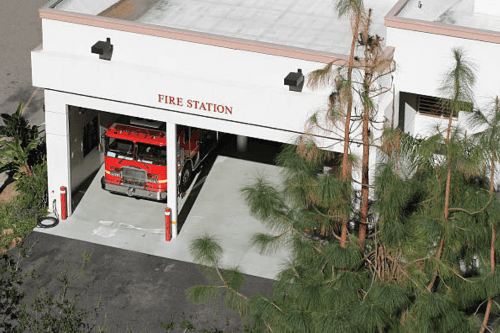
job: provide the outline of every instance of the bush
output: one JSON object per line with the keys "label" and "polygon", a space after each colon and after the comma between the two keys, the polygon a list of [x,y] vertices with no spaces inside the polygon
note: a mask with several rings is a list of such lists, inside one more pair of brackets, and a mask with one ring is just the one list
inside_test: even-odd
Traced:
{"label": "bush", "polygon": [[23,105],[21,102],[15,113],[11,115],[5,113],[0,115],[5,124],[0,127],[0,170],[9,171],[11,176],[17,180],[15,187],[18,193],[11,203],[5,204],[0,208],[0,255],[17,244],[37,225],[37,219],[47,214],[47,172],[45,139],[41,137],[37,126],[31,126],[22,114]]}
{"label": "bush", "polygon": [[18,192],[11,203],[7,203],[0,207],[0,232],[2,232],[0,239],[0,254],[5,252],[20,242],[25,237],[36,227],[38,218],[47,215],[47,167],[45,161],[40,164],[33,166],[31,177],[26,174],[22,175],[16,183],[15,187]]}
{"label": "bush", "polygon": [[47,180],[47,164],[45,160],[40,164],[34,165],[32,168],[32,176],[24,175],[17,181],[15,188],[19,191],[19,195],[15,197],[14,202],[13,213],[17,213],[16,215],[22,219],[29,219],[41,217],[47,214],[48,201],[47,192],[48,185]]}

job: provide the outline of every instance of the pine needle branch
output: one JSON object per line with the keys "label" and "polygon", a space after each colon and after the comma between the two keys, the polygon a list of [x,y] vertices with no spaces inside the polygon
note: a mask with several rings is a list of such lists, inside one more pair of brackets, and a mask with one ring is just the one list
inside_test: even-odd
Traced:
{"label": "pine needle branch", "polygon": [[[302,238],[308,241],[313,241],[307,237],[296,229],[292,224],[282,217],[282,220],[287,224],[288,224],[291,230]],[[317,251],[317,252],[322,253],[322,250],[319,248],[315,246],[312,247]]]}
{"label": "pine needle branch", "polygon": [[240,297],[247,301],[249,301],[249,298],[238,292],[229,286],[225,280],[220,272],[218,265],[214,266],[219,277],[227,290]]}
{"label": "pine needle branch", "polygon": [[493,195],[490,195],[490,199],[489,200],[485,205],[484,207],[479,210],[475,212],[471,212],[465,209],[461,208],[449,208],[450,212],[452,211],[463,212],[467,213],[469,215],[475,215],[484,211],[489,205],[492,201],[493,199]]}
{"label": "pine needle branch", "polygon": [[440,279],[444,285],[447,289],[449,291],[451,291],[451,289],[446,283],[443,277],[441,276],[440,275]]}
{"label": "pine needle branch", "polygon": [[457,277],[466,282],[470,282],[469,283],[472,281],[465,279],[467,278],[465,278],[460,274],[457,272],[455,268],[451,268],[451,270]]}

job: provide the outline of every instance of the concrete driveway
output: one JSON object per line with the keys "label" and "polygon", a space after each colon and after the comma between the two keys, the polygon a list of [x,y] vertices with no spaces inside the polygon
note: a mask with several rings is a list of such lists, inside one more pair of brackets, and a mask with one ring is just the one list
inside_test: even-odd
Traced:
{"label": "concrete driveway", "polygon": [[[116,195],[101,189],[100,180],[104,172],[102,168],[92,182],[73,214],[65,221],[61,221],[59,225],[51,229],[37,229],[38,232],[75,239],[186,262],[193,261],[188,249],[191,241],[196,237],[207,234],[216,236],[224,250],[223,267],[238,267],[245,274],[271,279],[275,278],[287,257],[286,251],[279,251],[272,255],[262,255],[254,248],[249,245],[249,240],[253,234],[267,231],[259,221],[251,216],[240,192],[241,188],[250,183],[259,175],[265,174],[269,179],[279,180],[280,167],[223,156],[218,156],[208,175],[194,181],[190,191],[199,186],[203,185],[184,222],[177,238],[169,242],[165,242],[165,204]],[[187,213],[180,207],[181,216]],[[186,198],[180,204],[186,203]]]}

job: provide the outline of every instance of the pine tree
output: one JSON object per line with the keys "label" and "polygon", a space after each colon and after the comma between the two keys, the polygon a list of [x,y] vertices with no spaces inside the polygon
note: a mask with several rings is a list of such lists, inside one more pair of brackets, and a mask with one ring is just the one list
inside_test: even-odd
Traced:
{"label": "pine tree", "polygon": [[[340,15],[350,10],[353,34],[353,38],[348,64],[336,67],[334,62],[330,63],[322,69],[313,71],[309,77],[309,83],[313,88],[333,84],[334,90],[330,97],[330,108],[324,114],[320,111],[313,115],[310,120],[310,128],[321,130],[332,136],[338,136],[342,137],[343,149],[341,169],[342,181],[352,183],[351,173],[355,158],[351,154],[350,145],[355,138],[363,144],[361,163],[361,198],[356,198],[360,203],[360,210],[354,214],[347,212],[340,212],[339,217],[341,224],[341,246],[345,248],[348,235],[348,222],[353,222],[352,215],[357,215],[356,221],[359,229],[358,242],[360,249],[364,247],[368,222],[370,199],[369,174],[369,157],[370,149],[373,145],[373,121],[376,117],[376,111],[373,100],[382,94],[387,92],[388,88],[380,84],[382,77],[388,75],[394,71],[394,64],[391,59],[387,59],[382,52],[382,39],[377,35],[370,35],[371,15],[371,10],[365,11],[362,2],[350,1],[338,1],[336,7]],[[355,194],[352,187],[347,185],[343,187],[347,192],[338,198],[352,198]],[[310,141],[314,141],[313,135],[303,136],[302,141],[310,147]],[[352,126],[357,127],[358,123],[362,128],[361,133],[353,133]],[[357,48],[362,58],[354,61],[354,56]],[[312,153],[308,150],[298,149],[305,157]],[[340,134],[338,129],[342,123],[345,129]],[[322,226],[322,235],[326,236],[325,230]]]}
{"label": "pine tree", "polygon": [[[485,151],[485,161],[489,162],[488,166],[490,171],[489,178],[490,185],[489,190],[489,195],[494,196],[495,174],[496,164],[500,155],[499,147],[500,139],[500,118],[498,113],[499,111],[499,99],[497,95],[492,104],[486,107],[488,113],[484,113],[480,111],[474,113],[473,121],[481,130],[476,136],[481,146],[486,148]],[[490,263],[491,275],[494,276],[496,268],[496,249],[498,246],[496,236],[498,225],[498,219],[494,218],[497,216],[490,217],[491,229],[490,256]],[[489,296],[481,329],[481,333],[487,329],[493,303],[493,297]]]}
{"label": "pine tree", "polygon": [[373,144],[373,140],[371,132],[374,127],[372,120],[376,118],[376,109],[373,100],[380,95],[388,92],[389,88],[377,84],[383,76],[389,75],[394,69],[392,60],[384,57],[382,53],[382,41],[384,40],[377,35],[374,36],[370,35],[371,15],[371,9],[369,9],[366,18],[363,22],[363,28],[358,40],[358,44],[363,48],[364,54],[362,70],[363,80],[361,89],[358,93],[360,98],[363,109],[361,117],[362,121],[362,142],[363,150],[362,157],[361,202],[359,224],[358,243],[361,250],[363,250],[366,236],[368,222],[370,198],[370,192],[369,171],[370,167],[369,162],[370,149]]}
{"label": "pine tree", "polygon": [[[330,100],[330,109],[327,116],[327,121],[334,122],[344,122],[343,143],[343,151],[341,168],[342,180],[345,182],[351,182],[351,171],[352,160],[350,160],[350,141],[351,121],[353,105],[353,74],[356,45],[361,22],[363,18],[364,5],[362,0],[337,0],[335,8],[339,18],[350,16],[352,33],[352,39],[347,67],[342,66],[335,71],[332,71],[336,64],[332,62],[328,64],[323,68],[312,72],[309,78],[309,84],[313,87],[328,85],[333,81],[335,86],[335,90],[332,94]],[[348,235],[349,214],[346,212],[341,212],[339,216],[341,220],[341,246],[345,249]],[[343,186],[346,192],[340,197],[347,198],[351,197],[351,190],[349,186]],[[317,115],[314,115],[312,122],[318,127]],[[345,78],[342,74],[342,69],[346,69]],[[323,235],[329,234],[323,227]]]}
{"label": "pine tree", "polygon": [[[291,259],[279,274],[270,298],[260,294],[248,297],[239,292],[244,276],[236,269],[222,269],[222,249],[210,235],[197,239],[191,244],[191,251],[209,278],[209,285],[190,288],[187,297],[196,302],[213,300],[224,296],[229,307],[253,320],[258,331],[279,332],[466,332],[486,330],[495,297],[500,296],[500,279],[495,266],[495,254],[499,244],[496,235],[500,217],[500,201],[493,191],[494,172],[498,154],[497,103],[491,119],[479,113],[472,114],[486,127],[472,136],[454,123],[454,115],[470,109],[474,70],[460,49],[453,49],[453,62],[442,83],[443,102],[450,111],[445,129],[436,127],[436,133],[424,139],[415,139],[393,128],[384,132],[382,149],[388,155],[386,163],[378,164],[373,186],[371,213],[375,220],[373,231],[360,247],[357,242],[343,241],[343,217],[356,215],[352,194],[351,183],[343,179],[342,170],[325,171],[324,164],[332,158],[329,153],[317,147],[312,140],[301,140],[297,146],[287,146],[276,161],[283,169],[283,186],[280,191],[262,177],[242,191],[251,212],[270,230],[270,234],[256,234],[250,242],[264,253],[271,253],[282,245],[291,251]],[[371,89],[374,78],[384,72],[370,68],[370,51],[364,48],[366,60],[360,86],[352,88],[362,102],[361,122],[364,127],[375,111],[371,98],[378,93]],[[358,42],[366,48],[370,35],[361,35]],[[362,143],[368,147],[372,144],[365,130]],[[477,314],[484,313],[483,325]],[[490,170],[489,178],[484,175],[486,169]],[[321,232],[330,228],[333,232]]]}
{"label": "pine tree", "polygon": [[[477,160],[470,159],[468,154],[463,154],[461,138],[456,139],[460,131],[457,129],[453,130],[452,125],[453,117],[458,111],[467,109],[467,103],[472,103],[472,87],[475,83],[474,68],[473,64],[466,60],[464,54],[464,50],[459,48],[452,49],[454,64],[448,71],[444,73],[440,89],[441,92],[445,97],[443,101],[444,106],[449,108],[448,123],[446,130],[446,143],[440,143],[441,132],[429,140],[431,150],[423,153],[426,155],[433,152],[434,144],[443,144],[445,152],[446,176],[443,215],[443,226],[449,224],[451,191],[452,173],[454,166],[458,168],[465,168],[466,172],[473,171],[479,164]],[[439,248],[436,256],[436,260],[440,261],[443,252],[445,239],[447,235],[446,228],[440,237]],[[427,288],[431,290],[438,275],[436,270],[435,276]]]}

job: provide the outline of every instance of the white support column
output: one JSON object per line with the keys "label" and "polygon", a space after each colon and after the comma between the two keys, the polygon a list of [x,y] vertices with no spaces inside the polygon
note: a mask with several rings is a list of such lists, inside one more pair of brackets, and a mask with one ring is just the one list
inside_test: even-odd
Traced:
{"label": "white support column", "polygon": [[[67,214],[69,217],[72,213],[71,196],[71,179],[70,175],[71,171],[69,140],[70,136],[69,131],[68,112],[66,103],[63,97],[58,93],[53,91],[45,90],[45,120],[46,124],[45,129],[46,135],[47,155],[48,189],[49,209],[50,213],[55,208],[60,217],[61,211],[61,204],[60,187],[65,186],[67,190]],[[52,206],[55,200],[55,207]]]}
{"label": "white support column", "polygon": [[167,201],[167,205],[171,210],[171,220],[172,226],[171,231],[173,240],[177,237],[177,218],[178,214],[177,209],[177,192],[178,194],[177,183],[178,174],[177,167],[177,127],[175,123],[169,122],[167,125],[167,129],[166,133],[167,139],[167,182],[168,186]]}

